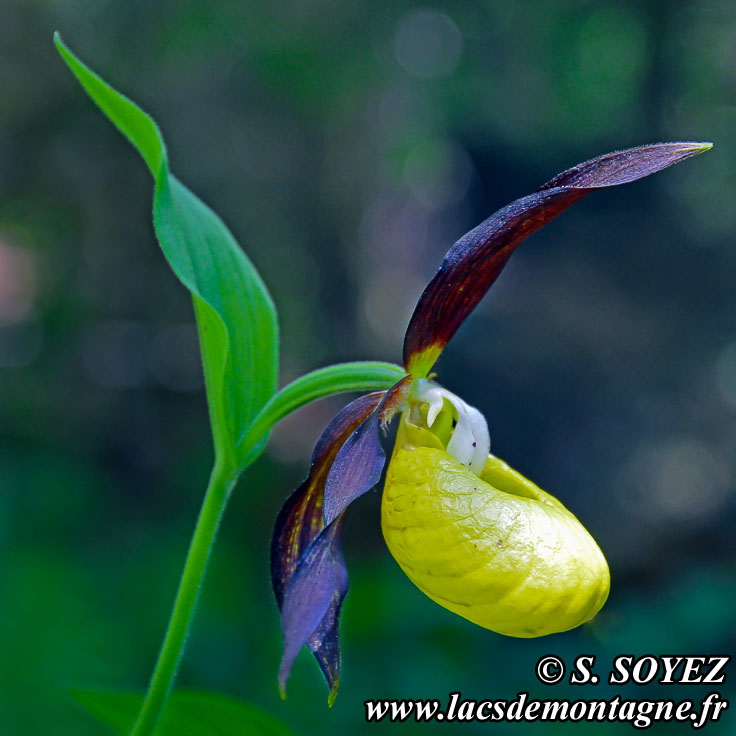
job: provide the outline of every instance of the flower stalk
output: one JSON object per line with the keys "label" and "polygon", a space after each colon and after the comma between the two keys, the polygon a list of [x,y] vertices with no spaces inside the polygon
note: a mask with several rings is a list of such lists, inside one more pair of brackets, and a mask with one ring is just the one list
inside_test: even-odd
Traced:
{"label": "flower stalk", "polygon": [[148,736],[152,734],[162,714],[163,709],[172,689],[191,627],[210,555],[230,492],[237,479],[229,468],[216,464],[212,472],[187,555],[168,626],[144,701],[130,736]]}

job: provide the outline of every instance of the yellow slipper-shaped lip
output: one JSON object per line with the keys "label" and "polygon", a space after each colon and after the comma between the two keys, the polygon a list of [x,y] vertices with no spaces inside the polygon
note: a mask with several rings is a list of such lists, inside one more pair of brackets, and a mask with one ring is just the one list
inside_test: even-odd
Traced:
{"label": "yellow slipper-shaped lip", "polygon": [[502,634],[519,637],[534,637],[571,629],[594,617],[607,599],[610,581],[607,563],[599,547],[577,518],[554,498],[490,453],[479,477],[447,452],[441,440],[431,431],[412,423],[406,411],[401,420],[396,443],[387,474],[382,504],[382,529],[388,548],[408,577],[432,600],[471,621]]}

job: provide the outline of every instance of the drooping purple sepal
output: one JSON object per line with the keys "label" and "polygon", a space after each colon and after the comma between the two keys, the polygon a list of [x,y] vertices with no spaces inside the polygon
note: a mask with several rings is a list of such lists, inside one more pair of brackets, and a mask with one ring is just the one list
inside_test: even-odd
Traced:
{"label": "drooping purple sepal", "polygon": [[[335,593],[321,621],[307,641],[307,644],[317,660],[330,689],[328,704],[331,708],[336,696],[339,683],[340,669],[339,619],[343,601],[349,589],[349,582],[346,568],[339,544],[339,536],[342,529],[338,529],[332,545],[333,569],[335,577]],[[341,528],[344,517],[341,517],[339,523]]]}
{"label": "drooping purple sepal", "polygon": [[323,503],[325,482],[337,452],[345,441],[353,432],[373,411],[383,398],[384,392],[376,392],[359,397],[341,410],[331,421],[320,437],[312,454],[309,476],[289,497],[282,507],[276,521],[271,546],[271,568],[272,584],[277,602],[281,609],[285,590],[301,558],[310,544],[324,527],[323,514]]}
{"label": "drooping purple sepal", "polygon": [[301,558],[284,592],[281,610],[281,622],[284,639],[284,648],[278,678],[282,694],[295,657],[306,643],[316,656],[330,688],[330,699],[334,698],[339,681],[340,659],[338,632],[339,612],[349,587],[347,572],[337,544],[343,521],[342,516],[320,532]]}
{"label": "drooping purple sepal", "polygon": [[425,377],[449,340],[495,281],[519,243],[579,199],[594,190],[635,181],[710,148],[712,144],[688,143],[653,144],[612,153],[587,161],[559,174],[533,194],[515,201],[497,212],[454,244],[445,257],[439,269],[422,294],[407,328],[404,343],[404,364],[408,372]]}
{"label": "drooping purple sepal", "polygon": [[378,483],[386,459],[379,438],[381,427],[400,407],[408,386],[406,377],[388,390],[360,397],[343,409],[323,432],[313,454],[309,476],[284,505],[277,520],[271,547],[272,584],[281,613],[284,648],[279,674],[279,682],[282,692],[295,658],[305,643],[314,654],[330,687],[330,704],[334,701],[340,673],[340,653],[338,631],[340,610],[349,586],[347,573],[339,546],[345,511],[350,503]]}
{"label": "drooping purple sepal", "polygon": [[[282,693],[295,657],[305,643],[314,654],[330,687],[330,704],[334,701],[339,680],[340,658],[338,629],[341,606],[349,587],[347,573],[339,546],[345,510],[352,500],[368,490],[378,481],[385,459],[378,436],[381,421],[395,402],[405,384],[403,380],[387,392],[379,392],[360,397],[343,409],[325,429],[314,450],[309,476],[285,503],[277,519],[271,546],[271,570],[274,593],[282,615],[284,650],[279,671],[279,682]],[[327,519],[324,512],[326,485],[337,458],[345,444],[358,450],[341,454],[337,482],[341,485],[338,503],[331,500]],[[333,477],[331,499],[338,496]],[[355,437],[369,440],[355,442]]]}

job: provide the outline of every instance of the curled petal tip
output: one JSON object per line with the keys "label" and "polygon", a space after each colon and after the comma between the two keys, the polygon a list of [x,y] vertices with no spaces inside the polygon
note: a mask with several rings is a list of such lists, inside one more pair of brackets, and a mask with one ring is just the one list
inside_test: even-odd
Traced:
{"label": "curled petal tip", "polygon": [[669,144],[657,144],[643,148],[661,148],[670,147],[670,153],[676,156],[678,161],[691,156],[696,155],[709,150],[713,147],[713,142],[708,142],[683,141]]}
{"label": "curled petal tip", "polygon": [[674,142],[651,144],[613,152],[581,163],[559,174],[542,186],[540,190],[550,190],[556,188],[570,188],[586,191],[633,182],[650,175],[705,151],[713,146],[709,142]]}
{"label": "curled petal tip", "polygon": [[713,146],[713,142],[683,142],[678,144],[677,145],[677,149],[673,151],[673,163],[677,163],[681,161],[700,154],[710,150]]}
{"label": "curled petal tip", "polygon": [[711,149],[713,146],[713,142],[692,142],[686,143],[683,147],[684,150],[687,150],[694,154],[701,153]]}
{"label": "curled petal tip", "polygon": [[334,684],[329,693],[327,701],[328,707],[332,708],[335,702],[337,695],[339,683],[339,678]]}

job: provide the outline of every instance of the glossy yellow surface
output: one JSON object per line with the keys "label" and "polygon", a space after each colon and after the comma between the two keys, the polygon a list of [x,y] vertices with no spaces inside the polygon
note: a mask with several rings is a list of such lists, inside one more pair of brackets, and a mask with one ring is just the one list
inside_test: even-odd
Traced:
{"label": "glossy yellow surface", "polygon": [[410,579],[435,602],[479,625],[510,636],[531,637],[569,630],[594,617],[604,603],[610,590],[608,565],[595,541],[575,517],[559,501],[490,454],[480,478],[447,453],[442,442],[433,432],[410,423],[405,413],[401,421],[395,448],[387,473],[382,505],[382,530],[390,552]]}

